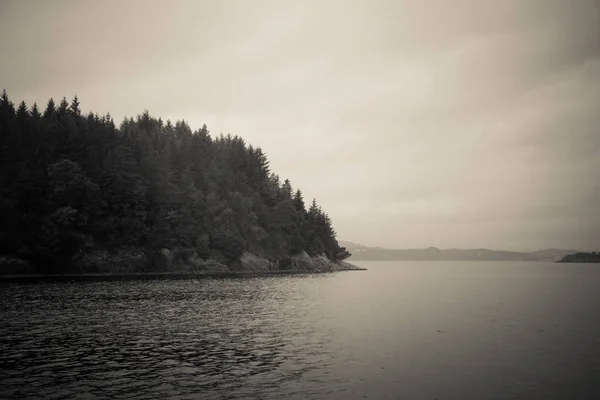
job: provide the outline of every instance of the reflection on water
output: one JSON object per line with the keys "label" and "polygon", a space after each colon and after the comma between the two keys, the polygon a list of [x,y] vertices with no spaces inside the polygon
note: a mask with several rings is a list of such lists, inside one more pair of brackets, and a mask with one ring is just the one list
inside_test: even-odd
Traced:
{"label": "reflection on water", "polygon": [[0,284],[0,398],[86,398],[290,399],[564,399],[595,399],[600,397],[600,266],[533,263],[405,263],[359,263],[369,270],[317,275],[239,279],[15,284]]}

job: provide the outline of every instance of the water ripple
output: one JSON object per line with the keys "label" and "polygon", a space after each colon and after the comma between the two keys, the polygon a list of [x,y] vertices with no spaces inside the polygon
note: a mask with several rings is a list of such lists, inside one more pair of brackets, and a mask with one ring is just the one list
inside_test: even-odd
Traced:
{"label": "water ripple", "polygon": [[8,285],[3,288],[0,304],[2,319],[0,330],[0,397],[20,399],[40,395],[50,399],[86,394],[90,398],[187,398],[215,398],[215,392],[224,398],[278,397],[282,384],[327,365],[326,336],[317,334],[312,326],[293,316],[302,310],[295,310],[292,302],[284,301],[295,295],[293,285],[277,285],[278,290],[264,287],[267,280],[231,280],[80,283],[68,283],[37,285]]}
{"label": "water ripple", "polygon": [[600,399],[600,265],[580,265],[533,263],[369,263],[368,271],[304,276],[284,276],[240,279],[0,284],[0,399],[48,398],[133,399],[415,399],[419,400],[506,399]]}

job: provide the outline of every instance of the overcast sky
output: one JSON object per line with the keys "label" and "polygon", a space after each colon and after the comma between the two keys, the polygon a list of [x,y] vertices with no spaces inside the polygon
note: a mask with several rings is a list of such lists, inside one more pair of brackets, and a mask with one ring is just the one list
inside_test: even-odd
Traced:
{"label": "overcast sky", "polygon": [[266,152],[274,172],[304,191],[307,202],[315,196],[333,220],[339,239],[394,248],[449,247],[527,250],[550,247],[600,251],[600,0],[472,0],[355,0],[75,1],[0,1],[0,83],[15,102],[23,100],[45,106],[47,99],[79,96],[83,110],[112,114],[117,122],[147,109],[156,117],[187,120],[194,130],[205,122],[212,133],[236,133]]}

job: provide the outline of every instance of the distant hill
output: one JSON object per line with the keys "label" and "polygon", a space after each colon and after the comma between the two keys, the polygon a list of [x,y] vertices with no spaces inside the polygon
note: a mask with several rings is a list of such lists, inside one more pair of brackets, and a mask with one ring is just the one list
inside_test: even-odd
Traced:
{"label": "distant hill", "polygon": [[578,253],[566,255],[557,262],[566,263],[600,263],[600,252],[584,253],[586,252],[576,252]]}
{"label": "distant hill", "polygon": [[552,262],[560,260],[567,255],[578,252],[575,250],[547,249],[531,252],[520,252],[499,250],[483,249],[440,249],[433,247],[422,249],[389,249],[378,247],[371,247],[345,241],[339,241],[340,245],[345,247],[352,255],[349,260],[360,261],[546,261]]}
{"label": "distant hill", "polygon": [[341,245],[339,246],[343,246],[347,248],[351,248],[366,247],[352,242],[339,240],[338,243]]}
{"label": "distant hill", "polygon": [[371,249],[382,249],[379,247],[370,247],[359,244],[353,242],[345,241],[340,241],[342,240],[338,241],[339,245],[345,247],[349,250],[351,249],[354,251],[359,251]]}

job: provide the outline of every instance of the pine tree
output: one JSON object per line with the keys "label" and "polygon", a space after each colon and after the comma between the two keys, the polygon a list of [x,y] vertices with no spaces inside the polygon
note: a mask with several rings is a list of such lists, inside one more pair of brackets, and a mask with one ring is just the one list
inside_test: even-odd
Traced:
{"label": "pine tree", "polygon": [[0,120],[2,123],[1,127],[5,130],[8,125],[15,115],[15,108],[13,103],[8,97],[6,90],[3,90],[2,94],[0,97]]}
{"label": "pine tree", "polygon": [[290,181],[288,180],[290,179],[286,179],[284,182],[284,184],[282,186],[283,194],[285,199],[293,199],[294,197],[293,189]]}
{"label": "pine tree", "polygon": [[29,112],[26,104],[23,100],[19,105],[16,112],[16,116],[19,123],[19,124],[23,125],[29,116]]}
{"label": "pine tree", "polygon": [[50,98],[47,104],[47,106],[44,112],[43,117],[47,119],[52,118],[56,111],[56,108],[54,100],[51,98]]}
{"label": "pine tree", "polygon": [[70,107],[70,110],[74,115],[79,116],[81,115],[80,104],[77,96],[76,94],[72,100]]}
{"label": "pine tree", "polygon": [[304,198],[303,200],[303,195],[300,189],[298,189],[295,194],[294,197],[294,203],[296,211],[303,214],[306,212],[305,207]]}
{"label": "pine tree", "polygon": [[37,103],[34,103],[31,110],[31,114],[32,118],[36,120],[40,118],[41,118],[41,114],[37,105]]}
{"label": "pine tree", "polygon": [[66,99],[66,97],[63,97],[59,105],[58,109],[58,113],[61,115],[62,115],[66,114],[69,109],[69,104]]}

